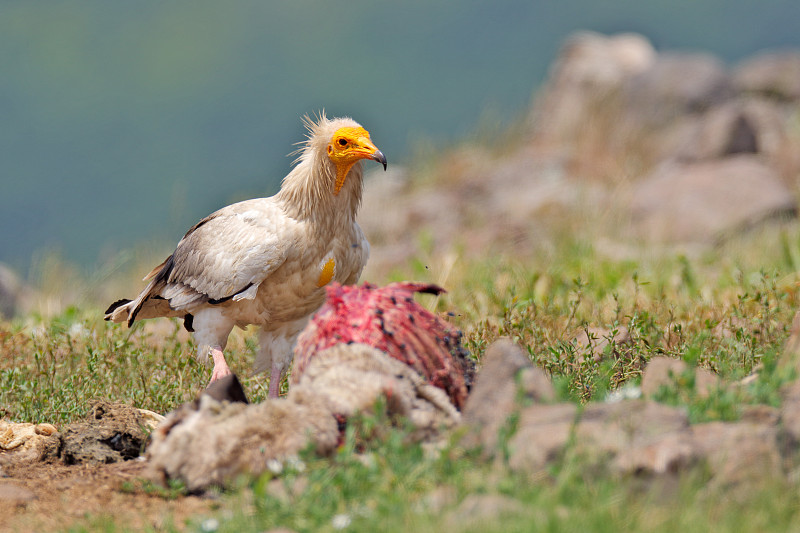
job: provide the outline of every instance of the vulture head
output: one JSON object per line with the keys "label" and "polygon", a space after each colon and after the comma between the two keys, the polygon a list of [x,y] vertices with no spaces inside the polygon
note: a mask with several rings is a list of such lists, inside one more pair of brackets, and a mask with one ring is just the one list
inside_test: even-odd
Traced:
{"label": "vulture head", "polygon": [[356,122],[349,118],[327,119],[323,111],[316,121],[310,117],[305,117],[305,124],[308,130],[308,137],[304,148],[300,153],[325,153],[335,171],[334,195],[338,195],[344,184],[349,172],[355,164],[364,159],[370,159],[381,163],[386,170],[387,161],[384,155],[371,141],[369,132]]}

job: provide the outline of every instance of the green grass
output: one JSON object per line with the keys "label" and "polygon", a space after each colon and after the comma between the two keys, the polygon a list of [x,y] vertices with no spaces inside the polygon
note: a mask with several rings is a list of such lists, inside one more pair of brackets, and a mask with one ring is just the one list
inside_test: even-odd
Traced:
{"label": "green grass", "polygon": [[[525,346],[532,361],[552,375],[561,400],[583,403],[602,400],[615,388],[638,385],[644,365],[654,356],[668,356],[710,369],[731,384],[757,371],[757,378],[744,387],[723,387],[707,396],[698,395],[688,372],[660,391],[657,400],[687,407],[691,421],[735,420],[746,405],[780,405],[779,387],[795,377],[793,370],[778,364],[800,293],[797,284],[800,228],[796,224],[743,237],[738,241],[692,257],[675,253],[614,259],[600,253],[587,241],[565,240],[531,258],[458,258],[449,264],[431,249],[378,283],[401,278],[440,282],[450,291],[438,299],[422,296],[419,301],[445,315],[465,332],[465,344],[478,362],[491,342],[506,335]],[[261,531],[282,525],[298,531],[334,531],[337,524],[347,531],[709,531],[786,531],[800,528],[800,492],[795,482],[774,479],[745,496],[710,490],[701,469],[680,479],[643,485],[641,480],[621,479],[582,467],[581,459],[567,453],[563,461],[533,478],[510,472],[503,463],[488,463],[452,442],[437,453],[406,440],[402,428],[386,429],[379,416],[367,414],[349,427],[346,442],[332,459],[322,459],[306,454],[279,474],[242,480],[238,488],[221,496],[219,512],[190,522],[189,530]],[[105,397],[164,413],[193,398],[207,383],[210,372],[191,357],[194,346],[181,335],[178,321],[156,335],[140,324],[131,330],[102,321],[99,308],[82,304],[51,318],[31,316],[0,325],[0,407],[11,420],[63,423],[81,419],[93,397]],[[235,335],[228,350],[232,368],[244,378],[247,395],[258,402],[266,396],[263,376],[247,377],[255,346],[254,337],[246,332]],[[615,331],[625,326],[631,334],[627,342],[611,342],[601,354],[592,354],[575,343],[576,335],[590,326]],[[500,495],[504,512],[487,522],[471,518],[466,507],[476,499]],[[131,485],[125,489],[180,498],[181,489]],[[89,521],[77,529],[125,530],[123,523]]]}
{"label": "green grass", "polygon": [[[213,517],[200,517],[190,525],[200,531],[259,532],[282,526],[297,531],[337,531],[433,532],[446,530],[463,532],[558,531],[785,531],[800,527],[800,496],[780,479],[748,492],[748,505],[743,506],[736,495],[707,488],[702,468],[680,479],[656,481],[624,480],[583,468],[581,458],[569,455],[545,473],[533,477],[509,471],[504,464],[490,464],[452,443],[434,455],[418,444],[407,443],[403,430],[394,429],[365,444],[360,434],[376,424],[374,415],[365,415],[350,426],[345,444],[332,459],[319,459],[308,453],[277,476],[268,474],[242,485],[228,500],[227,508]],[[473,512],[482,500],[489,510],[484,516]]]}

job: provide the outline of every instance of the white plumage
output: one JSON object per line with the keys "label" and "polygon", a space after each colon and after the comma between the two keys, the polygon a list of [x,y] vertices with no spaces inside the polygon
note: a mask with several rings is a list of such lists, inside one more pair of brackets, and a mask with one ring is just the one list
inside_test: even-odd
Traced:
{"label": "white plumage", "polygon": [[273,197],[247,200],[222,208],[199,222],[186,233],[171,256],[144,277],[150,282],[134,300],[122,300],[111,304],[104,319],[131,324],[137,319],[160,317],[184,317],[187,329],[194,330],[199,359],[205,361],[210,355],[215,363],[211,382],[230,373],[222,352],[233,327],[253,324],[261,327],[254,371],[271,370],[270,396],[277,396],[281,377],[291,361],[294,342],[312,313],[320,307],[325,297],[324,286],[333,281],[348,284],[356,284],[369,256],[369,244],[355,220],[363,189],[360,160],[369,158],[386,165],[385,157],[371,142],[368,132],[350,118],[328,119],[322,114],[317,121],[305,118],[309,136],[300,151],[296,166],[284,179],[280,191]]}

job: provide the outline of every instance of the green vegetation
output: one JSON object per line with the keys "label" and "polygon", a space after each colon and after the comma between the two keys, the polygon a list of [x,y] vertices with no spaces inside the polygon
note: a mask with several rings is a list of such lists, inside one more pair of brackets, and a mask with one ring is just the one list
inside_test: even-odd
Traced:
{"label": "green vegetation", "polygon": [[[692,375],[676,376],[674,386],[661,388],[657,400],[687,407],[692,422],[738,419],[744,405],[779,405],[779,388],[795,375],[779,361],[799,295],[796,272],[800,225],[794,223],[768,227],[696,256],[666,252],[660,256],[612,259],[586,241],[566,240],[531,258],[460,259],[445,271],[435,256],[422,257],[391,274],[388,279],[426,279],[443,283],[450,291],[438,300],[420,298],[422,303],[447,314],[465,333],[465,344],[478,361],[491,341],[506,335],[527,347],[532,361],[552,374],[562,399],[580,403],[603,400],[610,391],[639,383],[642,369],[653,356],[665,355],[713,370],[726,382],[736,382],[755,372],[757,376],[741,387],[715,390],[705,397],[696,393]],[[309,453],[280,466],[280,473],[242,481],[238,489],[222,494],[216,514],[197,518],[188,525],[198,531],[261,531],[282,525],[299,531],[510,531],[550,530],[631,531],[781,531],[800,528],[800,492],[793,482],[775,479],[740,496],[708,487],[702,469],[687,477],[649,485],[582,468],[581,458],[567,454],[561,463],[532,477],[511,473],[503,463],[486,463],[473,451],[460,448],[455,438],[438,451],[407,442],[402,428],[388,429],[379,416],[367,414],[349,427],[346,440],[334,458],[320,459]],[[0,405],[12,420],[62,423],[80,419],[92,397],[103,396],[163,413],[194,397],[208,380],[208,370],[187,355],[194,349],[175,321],[139,325],[131,330],[103,322],[99,310],[90,307],[70,308],[55,318],[27,317],[0,326]],[[249,332],[235,335],[228,350],[233,370],[246,377],[255,345]],[[579,345],[574,337],[591,327],[605,328],[611,341],[599,354]],[[164,489],[133,483],[124,488],[166,498],[180,497],[180,486]],[[244,378],[247,394],[257,401],[266,397],[262,376]],[[111,518],[91,517],[81,528],[125,530]],[[613,332],[625,327],[630,338],[617,342]]]}

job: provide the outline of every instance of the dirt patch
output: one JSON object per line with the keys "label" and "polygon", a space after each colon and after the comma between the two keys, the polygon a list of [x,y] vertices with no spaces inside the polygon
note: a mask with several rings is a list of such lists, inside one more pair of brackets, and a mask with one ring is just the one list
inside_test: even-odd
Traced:
{"label": "dirt patch", "polygon": [[135,486],[146,464],[137,460],[118,463],[97,465],[67,465],[56,463],[38,463],[3,467],[4,477],[0,479],[0,532],[47,531],[63,530],[73,526],[113,516],[114,521],[136,531],[148,527],[160,529],[169,524],[181,528],[189,517],[212,511],[219,503],[207,498],[185,496],[172,500],[140,490],[129,492],[122,489],[126,482]]}
{"label": "dirt patch", "polygon": [[90,525],[106,517],[113,517],[116,523],[135,529],[150,527],[158,529],[170,524],[180,528],[190,516],[209,511],[217,505],[213,500],[194,497],[168,498],[148,490],[142,481],[145,463],[136,459],[144,448],[150,427],[157,415],[122,404],[99,400],[93,402],[85,420],[62,427],[60,432],[41,431],[31,424],[3,424],[4,446],[0,452],[0,532],[59,530],[82,524]]}

